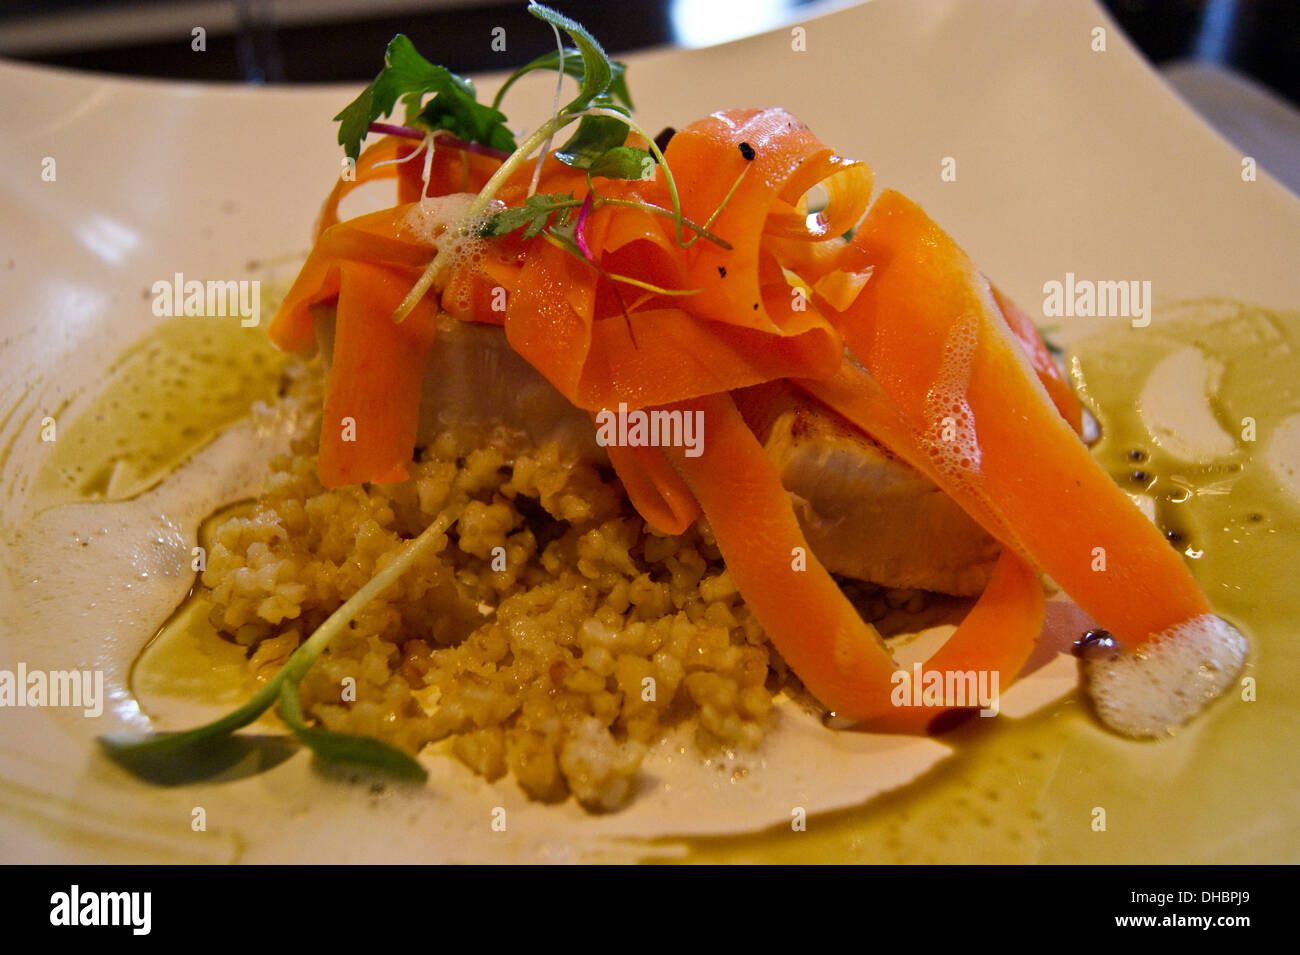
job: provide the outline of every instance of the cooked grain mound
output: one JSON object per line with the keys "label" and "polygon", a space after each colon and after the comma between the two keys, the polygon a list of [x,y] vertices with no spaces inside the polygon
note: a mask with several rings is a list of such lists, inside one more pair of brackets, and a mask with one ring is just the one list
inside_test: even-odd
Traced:
{"label": "cooked grain mound", "polygon": [[[323,490],[317,478],[316,434],[296,442],[291,457],[274,460],[266,491],[250,510],[216,525],[202,584],[211,590],[212,622],[223,635],[247,647],[260,676],[268,679],[303,640],[413,537],[444,512],[456,521],[442,542],[365,609],[313,668],[302,683],[303,706],[326,729],[376,736],[413,753],[440,739],[470,768],[491,780],[510,772],[530,797],[554,802],[572,794],[589,810],[612,810],[630,798],[646,750],[669,727],[693,720],[701,747],[753,747],[773,723],[773,693],[799,687],[740,598],[705,525],[676,537],[657,534],[630,507],[616,478],[563,459],[557,446],[524,447],[515,435],[445,434],[420,454],[407,483]],[[890,592],[859,583],[855,601],[867,617],[880,618],[892,607],[925,605],[915,592]]]}
{"label": "cooked grain mound", "polygon": [[696,715],[709,745],[753,746],[771,722],[772,656],[762,631],[742,603],[706,530],[669,538],[657,534],[627,505],[620,484],[589,466],[566,463],[554,446],[520,449],[505,434],[461,439],[446,435],[424,451],[404,485],[323,489],[316,478],[315,437],[299,442],[292,457],[275,461],[268,489],[250,513],[218,524],[202,583],[212,591],[214,626],[251,649],[253,663],[268,677],[311,631],[441,512],[456,520],[444,544],[368,607],[312,670],[302,684],[303,705],[327,728],[378,737],[411,751],[452,736],[451,751],[475,771],[493,780],[509,771],[532,798],[557,801],[571,793],[590,809],[612,809],[629,798],[645,750],[668,725]]}

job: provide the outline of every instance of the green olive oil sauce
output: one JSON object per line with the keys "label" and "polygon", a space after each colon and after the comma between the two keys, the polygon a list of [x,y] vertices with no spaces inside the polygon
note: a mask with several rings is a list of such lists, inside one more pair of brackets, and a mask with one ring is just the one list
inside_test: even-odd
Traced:
{"label": "green olive oil sauce", "polygon": [[[281,377],[290,359],[271,345],[263,328],[243,328],[238,317],[179,317],[167,320],[125,352],[107,372],[105,384],[90,406],[66,426],[35,479],[34,498],[42,508],[75,501],[126,501],[155,486],[226,427],[248,414],[254,402],[273,400],[282,387]],[[127,684],[142,713],[156,717],[170,702],[227,706],[250,696],[259,686],[248,667],[246,649],[221,638],[207,620],[209,605],[196,584],[194,588],[132,664]],[[207,552],[211,525],[230,511],[225,509],[203,523],[198,540]],[[264,296],[263,309],[273,310],[276,302]]]}
{"label": "green olive oil sauce", "polygon": [[[107,384],[91,406],[62,429],[34,483],[35,499],[41,507],[73,500],[127,500],[150,488],[226,426],[246,414],[254,401],[268,401],[275,397],[286,358],[270,344],[263,328],[243,328],[238,317],[178,317],[166,321],[129,349],[109,368]],[[264,296],[263,309],[275,308]]]}
{"label": "green olive oil sauce", "polygon": [[[1300,314],[1274,312],[1216,299],[1163,309],[1144,330],[1113,324],[1074,342],[1069,360],[1076,387],[1101,424],[1102,438],[1092,451],[1124,489],[1154,497],[1157,523],[1185,555],[1216,612],[1241,628],[1250,640],[1250,655],[1239,684],[1171,738],[1143,742],[1116,736],[1097,722],[1077,692],[1023,719],[974,720],[942,739],[955,747],[952,755],[912,783],[856,808],[811,818],[801,833],[782,825],[759,836],[691,840],[694,861],[1027,862],[1296,862],[1300,813],[1300,769],[1293,752],[1300,715],[1300,648],[1294,631],[1300,619],[1300,591],[1292,585],[1300,553],[1300,507],[1266,461],[1274,431],[1299,410]],[[1217,456],[1188,463],[1157,442],[1141,413],[1143,385],[1162,359],[1191,344],[1222,366],[1207,395],[1214,421],[1230,439]]]}
{"label": "green olive oil sauce", "polygon": [[[254,695],[262,687],[248,664],[248,648],[225,639],[209,621],[211,602],[199,585],[197,572],[195,586],[137,657],[130,671],[129,686],[143,713],[153,716],[161,700],[174,699],[228,709]],[[218,523],[249,508],[248,504],[236,504],[219,511],[204,521],[199,531],[199,544],[208,553],[211,549],[211,532]]]}
{"label": "green olive oil sauce", "polygon": [[[1294,861],[1300,771],[1283,741],[1300,720],[1300,703],[1289,688],[1300,682],[1300,656],[1289,630],[1300,617],[1300,594],[1286,586],[1300,553],[1296,503],[1281,488],[1262,459],[1274,427],[1300,410],[1295,387],[1300,317],[1207,300],[1158,315],[1147,330],[1114,325],[1076,342],[1070,359],[1077,387],[1103,427],[1094,455],[1124,488],[1155,497],[1158,523],[1186,555],[1217,612],[1239,625],[1252,641],[1244,677],[1258,680],[1254,694],[1230,692],[1180,733],[1159,742],[1136,742],[1105,731],[1074,692],[1024,719],[974,720],[942,738],[954,753],[914,782],[853,809],[813,816],[800,833],[783,826],[763,833],[687,840],[689,861],[740,861],[1017,862]],[[56,498],[119,499],[150,487],[257,400],[275,396],[284,360],[264,340],[214,320],[176,319],[127,352],[97,404],[71,425],[41,476],[42,489]],[[228,705],[254,692],[245,649],[220,638],[207,621],[209,607],[196,587],[134,662],[129,685],[146,714],[173,700]],[[1228,454],[1190,465],[1173,457],[1154,439],[1137,412],[1143,383],[1162,357],[1191,343],[1224,364],[1210,403],[1216,420],[1234,440]],[[1241,439],[1244,418],[1255,421],[1254,441]]]}

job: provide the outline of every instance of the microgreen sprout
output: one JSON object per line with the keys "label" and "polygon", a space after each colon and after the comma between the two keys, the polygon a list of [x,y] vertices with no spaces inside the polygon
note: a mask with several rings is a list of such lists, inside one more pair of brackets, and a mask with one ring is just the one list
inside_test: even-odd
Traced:
{"label": "microgreen sprout", "polygon": [[427,775],[419,763],[406,753],[376,739],[308,727],[297,690],[303,678],[326,649],[344,632],[365,606],[387,589],[424,554],[431,551],[453,522],[446,513],[436,519],[417,537],[408,542],[400,553],[327,618],[252,698],[229,714],[203,726],[183,732],[146,734],[119,733],[100,736],[100,742],[108,756],[127,768],[143,774],[164,761],[183,757],[254,722],[278,701],[280,716],[297,737],[326,762],[347,764],[380,771],[403,778],[422,779]]}
{"label": "microgreen sprout", "polygon": [[[553,100],[552,121],[558,117],[560,109],[560,99],[562,92],[565,73],[565,49],[558,27],[552,22],[551,27],[556,41],[558,58],[557,65],[556,85]],[[554,133],[544,142],[539,152],[527,195],[529,197],[536,193],[545,159],[550,150],[550,146]]]}
{"label": "microgreen sprout", "polygon": [[589,261],[595,261],[585,237],[585,230],[587,219],[592,207],[592,195],[589,190],[580,208],[574,227],[574,235],[576,243],[583,257]]}
{"label": "microgreen sprout", "polygon": [[[567,34],[574,43],[583,64],[578,95],[525,138],[518,148],[501,164],[468,207],[453,234],[500,234],[484,221],[484,214],[497,192],[534,151],[542,149],[539,162],[545,159],[547,147],[557,132],[575,122],[580,123],[577,133],[554,153],[559,160],[586,170],[612,150],[623,147],[629,130],[643,137],[664,175],[672,206],[676,242],[686,248],[707,231],[686,224],[675,182],[663,154],[650,135],[634,121],[619,99],[626,101],[626,88],[614,89],[615,78],[622,79],[622,71],[615,68],[596,40],[580,25],[556,11],[535,2],[528,6],[529,13]],[[393,314],[394,321],[402,321],[432,287],[451,258],[454,243],[444,243]],[[556,65],[567,74],[565,51],[562,45],[554,56]],[[687,229],[696,233],[688,241],[684,235]],[[684,294],[680,291],[664,290],[668,294]]]}

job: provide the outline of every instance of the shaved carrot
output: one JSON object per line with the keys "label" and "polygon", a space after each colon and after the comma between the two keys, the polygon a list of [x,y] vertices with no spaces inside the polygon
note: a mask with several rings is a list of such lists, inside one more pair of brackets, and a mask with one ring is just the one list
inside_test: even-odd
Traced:
{"label": "shaved carrot", "polygon": [[459,192],[477,193],[501,164],[499,159],[450,145],[440,138],[435,138],[434,153],[427,191],[423,182],[424,166],[423,157],[404,163],[398,167],[398,203],[416,202],[422,195],[441,196]]}
{"label": "shaved carrot", "polygon": [[945,727],[958,711],[972,712],[981,708],[972,692],[981,681],[996,694],[990,709],[995,710],[1001,705],[997,696],[1015,681],[1040,640],[1045,612],[1045,595],[1035,570],[1009,550],[1004,550],[983,593],[950,638],[922,664],[921,672],[937,679],[946,687],[949,681],[962,687],[963,700],[944,699],[939,706],[899,706],[900,684],[890,690],[890,707],[876,712],[868,726],[875,731],[916,733]]}
{"label": "shaved carrot", "polygon": [[268,326],[268,334],[272,342],[282,349],[298,352],[311,352],[316,344],[310,307],[338,298],[339,290],[339,266],[346,261],[365,261],[409,269],[414,277],[430,255],[429,248],[412,236],[403,224],[410,206],[398,206],[345,221],[329,228],[320,236],[290,289]]}
{"label": "shaved carrot", "polygon": [[[864,621],[808,546],[776,469],[727,394],[672,406],[672,410],[703,411],[707,437],[701,455],[691,458],[680,448],[665,449],[668,457],[698,500],[737,587],[776,648],[817,698],[842,718],[864,723],[867,728],[912,732],[925,731],[947,707],[899,707],[891,697],[899,669],[876,629]],[[1013,552],[1005,551],[989,587],[951,639],[925,665],[925,670],[978,669],[999,673],[1001,687],[1010,684],[1027,659],[1042,629],[1043,595],[1035,574]]]}
{"label": "shaved carrot", "polygon": [[[576,406],[594,411],[624,402],[634,409],[714,393],[790,375],[828,375],[839,362],[842,348],[838,334],[822,316],[814,316],[800,330],[754,329],[735,324],[700,320],[689,300],[654,296],[623,314],[598,315],[598,276],[590,266],[561,249],[536,241],[508,298],[506,329],[510,344]],[[613,257],[624,247],[647,263],[655,261],[650,240],[642,239],[609,251]],[[671,223],[629,210],[609,210],[613,213],[634,215],[651,224],[637,229],[671,230]],[[789,309],[789,290],[786,286],[779,306]],[[672,276],[654,275],[664,281]]]}
{"label": "shaved carrot", "polygon": [[853,245],[875,266],[873,277],[838,324],[853,352],[892,399],[914,432],[937,437],[946,425],[957,425],[956,440],[947,452],[936,440],[929,444],[945,489],[962,505],[990,502],[1028,556],[1061,585],[1080,607],[1129,646],[1138,646],[1153,634],[1210,610],[1205,598],[1180,556],[1101,468],[1056,409],[1010,329],[987,282],[956,244],[914,204],[897,193],[885,192],[854,236]]}
{"label": "shaved carrot", "polygon": [[363,184],[388,178],[398,178],[400,168],[394,161],[410,155],[416,149],[417,143],[387,135],[361,153],[349,175],[341,175],[323,204],[314,232],[314,238],[318,240],[327,229],[339,222],[338,207],[344,197]]}
{"label": "shaved carrot", "polygon": [[1031,318],[995,286],[991,285],[991,291],[1008,324],[1054,404],[1076,433],[1080,433],[1082,429],[1082,405],[1078,397],[1063,376],[1059,367],[1048,350],[1036,325]]}
{"label": "shaved carrot", "polygon": [[396,483],[406,480],[417,428],[424,372],[437,323],[434,306],[423,302],[404,324],[394,324],[388,316],[409,290],[412,279],[408,271],[369,263],[348,262],[341,264],[333,359],[321,426],[320,479],[325,488],[360,483]]}
{"label": "shaved carrot", "polygon": [[684,533],[700,515],[700,508],[692,492],[669,462],[662,448],[640,446],[634,447],[611,445],[605,449],[628,495],[629,500],[640,514],[650,525],[663,534],[676,535]]}
{"label": "shaved carrot", "polygon": [[[864,164],[841,159],[784,109],[750,109],[719,112],[674,134],[665,156],[678,178],[684,215],[703,223],[717,215],[712,228],[732,244],[730,251],[708,243],[697,243],[687,260],[690,286],[701,289],[687,307],[699,317],[765,331],[798,334],[823,320],[815,309],[798,307],[776,264],[774,250],[765,246],[765,239],[776,240],[785,248],[792,239],[807,242],[833,241],[862,216],[870,193],[871,172]],[[820,183],[826,186],[833,200],[811,226],[796,206],[803,194]]]}
{"label": "shaved carrot", "polygon": [[888,706],[888,688],[894,665],[878,633],[862,619],[808,547],[778,473],[727,394],[672,406],[689,412],[704,411],[705,433],[702,455],[687,458],[682,448],[667,448],[668,457],[699,501],[736,586],[780,653],[819,700],[847,719],[861,719],[878,713],[881,704]]}
{"label": "shaved carrot", "polygon": [[413,451],[424,372],[437,318],[433,303],[423,303],[413,321],[396,326],[389,316],[418,274],[430,251],[410,235],[404,224],[408,206],[399,206],[332,226],[323,233],[268,327],[269,337],[281,348],[305,353],[316,346],[313,309],[336,301],[335,337],[322,426],[319,467],[322,484],[328,487],[369,482],[394,483],[405,479]]}
{"label": "shaved carrot", "polygon": [[[1037,326],[1029,316],[994,286],[989,286],[1002,315],[1057,409],[1077,434],[1082,432],[1083,410],[1081,402],[1064,377],[1042,338]],[[836,249],[832,258],[824,255],[821,260],[796,266],[800,274],[817,280],[813,286],[817,303],[829,314],[848,311],[874,271],[874,255],[860,239]],[[847,302],[836,302],[831,292],[844,285],[856,288]]]}

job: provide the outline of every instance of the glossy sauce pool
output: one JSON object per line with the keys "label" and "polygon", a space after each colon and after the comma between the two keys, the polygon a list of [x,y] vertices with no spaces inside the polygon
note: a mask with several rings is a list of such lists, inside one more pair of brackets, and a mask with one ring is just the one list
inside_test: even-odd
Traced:
{"label": "glossy sauce pool", "polygon": [[[1073,338],[1068,359],[1076,386],[1103,428],[1093,454],[1123,488],[1153,497],[1157,522],[1188,560],[1216,612],[1237,625],[1251,641],[1243,682],[1172,738],[1137,742],[1110,733],[1099,724],[1077,692],[1023,720],[972,721],[943,739],[956,745],[955,754],[917,780],[854,809],[810,820],[806,833],[777,829],[758,836],[693,841],[692,857],[700,861],[1017,862],[1157,862],[1296,861],[1300,812],[1300,764],[1294,759],[1300,708],[1300,589],[1293,586],[1300,555],[1300,503],[1295,495],[1297,417],[1300,413],[1300,316],[1213,299],[1159,309],[1147,329],[1112,324]],[[1163,360],[1189,345],[1216,362],[1207,411],[1222,432],[1199,441],[1217,453],[1189,463],[1155,440],[1143,412],[1144,385]]]}
{"label": "glossy sauce pool", "polygon": [[[956,751],[922,776],[857,808],[813,816],[802,833],[784,826],[762,833],[688,840],[690,861],[1129,862],[1293,859],[1300,778],[1287,737],[1300,720],[1300,701],[1291,690],[1300,678],[1300,656],[1293,628],[1300,619],[1300,595],[1288,585],[1300,554],[1300,506],[1286,487],[1285,463],[1269,466],[1275,436],[1291,428],[1299,415],[1300,317],[1209,300],[1159,312],[1146,330],[1113,324],[1072,342],[1070,361],[1076,385],[1103,427],[1094,455],[1124,488],[1153,498],[1158,522],[1189,561],[1215,609],[1247,633],[1252,651],[1242,677],[1255,680],[1253,701],[1231,691],[1178,735],[1156,742],[1134,742],[1105,731],[1076,692],[1023,719],[974,720],[943,738]],[[192,324],[165,327],[126,355],[128,375],[117,375],[83,425],[73,424],[42,477],[42,489],[53,498],[113,499],[147,488],[258,398],[274,396],[283,364],[270,349],[228,329],[197,332]],[[146,714],[177,698],[227,706],[253,692],[243,649],[220,639],[207,624],[202,598],[190,597],[131,667],[130,687]],[[1170,355],[1189,346],[1219,362],[1207,412],[1223,433],[1204,441],[1213,454],[1187,462],[1155,438],[1142,410],[1144,384]],[[165,374],[183,360],[194,375]],[[1253,421],[1253,440],[1245,440],[1243,418]],[[1098,810],[1104,811],[1105,830],[1097,829]]]}

